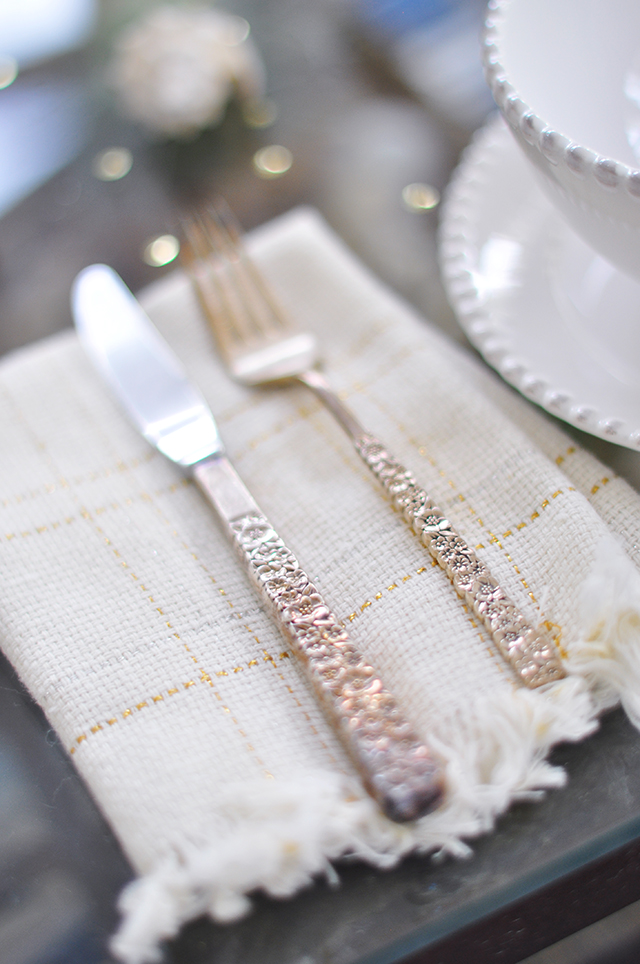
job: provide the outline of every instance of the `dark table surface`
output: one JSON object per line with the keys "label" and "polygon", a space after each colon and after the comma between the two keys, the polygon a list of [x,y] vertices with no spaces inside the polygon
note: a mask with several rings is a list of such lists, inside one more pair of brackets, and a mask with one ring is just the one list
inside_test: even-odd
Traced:
{"label": "dark table surface", "polygon": [[[491,106],[482,86],[475,47],[461,40],[480,28],[480,4],[442,4],[438,41],[415,30],[431,8],[429,3],[399,4],[352,0],[229,0],[224,8],[247,18],[266,65],[269,95],[279,110],[272,127],[249,129],[233,104],[221,125],[184,144],[159,140],[124,119],[104,82],[104,69],[116,31],[155,4],[138,0],[103,0],[95,29],[79,48],[28,66],[12,86],[0,91],[0,122],[19,94],[35,105],[15,134],[16,144],[42,163],[29,184],[23,175],[0,203],[0,352],[10,351],[70,325],[69,287],[81,267],[97,260],[112,264],[135,291],[173,267],[151,267],[141,256],[151,237],[176,231],[180,212],[217,192],[226,196],[247,229],[299,203],[314,204],[364,261],[453,338],[464,341],[444,297],[437,270],[437,210],[417,213],[402,206],[402,188],[423,181],[443,191],[462,149]],[[540,802],[514,805],[491,836],[475,841],[473,858],[463,861],[411,858],[387,873],[343,862],[338,889],[321,881],[291,901],[276,902],[257,895],[253,915],[227,928],[197,920],[166,950],[167,960],[182,964],[386,964],[393,962],[516,962],[640,898],[640,736],[620,711],[613,711],[590,741],[556,748],[552,761],[566,766],[569,783]],[[0,961],[5,964],[103,964],[109,960],[108,939],[117,924],[116,898],[132,872],[47,721],[25,693],[10,666],[0,658]],[[401,56],[405,37],[425,43],[424,58],[443,52],[452,36],[449,67],[465,77],[458,100],[413,74]],[[290,148],[294,164],[283,178],[258,178],[251,161],[256,150],[273,142]],[[640,485],[640,455],[580,435],[583,442],[636,486]],[[107,183],[93,176],[94,157],[108,147],[127,147],[134,157],[131,172],[121,179]],[[388,19],[395,8],[404,8],[405,20]],[[441,29],[451,5],[450,36]]]}

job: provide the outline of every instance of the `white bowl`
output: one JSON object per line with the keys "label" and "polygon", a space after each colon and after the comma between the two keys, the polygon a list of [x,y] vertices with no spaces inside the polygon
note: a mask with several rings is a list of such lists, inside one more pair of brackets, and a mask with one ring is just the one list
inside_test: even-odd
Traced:
{"label": "white bowl", "polygon": [[640,0],[610,0],[592,3],[585,0],[490,0],[482,45],[485,74],[495,99],[522,150],[542,176],[544,190],[574,228],[593,249],[640,282]]}

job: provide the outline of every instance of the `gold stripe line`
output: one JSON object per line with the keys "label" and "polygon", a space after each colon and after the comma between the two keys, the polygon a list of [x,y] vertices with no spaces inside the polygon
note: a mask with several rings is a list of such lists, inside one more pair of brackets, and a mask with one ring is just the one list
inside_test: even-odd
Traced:
{"label": "gold stripe line", "polygon": [[[138,467],[143,464],[147,463],[158,455],[156,449],[150,449],[150,451],[139,457],[135,457],[127,462],[119,459],[113,466],[72,478],[71,482],[77,485],[100,480]],[[49,495],[61,491],[68,491],[70,487],[68,480],[59,474],[57,482],[46,483],[35,489],[22,493],[0,499],[0,507],[6,508],[13,504],[19,504],[23,502],[39,498],[43,495]]]}
{"label": "gold stripe line", "polygon": [[[69,748],[69,752],[72,756],[88,737],[105,731],[104,722],[109,727],[113,727],[122,719],[134,718],[143,710],[165,701],[166,697],[170,697],[182,692],[188,692],[200,682],[206,684],[212,689],[218,701],[222,703],[224,699],[214,687],[211,675],[201,668],[199,680],[192,679],[184,681],[137,702],[132,701],[131,705],[120,710],[102,722],[96,722],[77,736]],[[276,657],[263,649],[264,657],[262,662],[268,662],[277,670],[277,659],[281,662],[292,659],[288,651],[283,651]],[[232,716],[230,708],[225,703],[222,708],[236,726],[240,727],[238,721]],[[307,713],[303,711],[311,729],[315,735],[320,736]],[[253,658],[245,664],[250,668],[261,665],[259,660]],[[298,706],[302,707],[292,688],[285,683],[289,692],[294,698]],[[231,675],[225,670],[219,670],[214,673],[218,677]],[[237,666],[232,669],[232,673],[244,670],[243,666]],[[248,744],[246,749],[255,754],[255,749]],[[264,767],[264,762],[256,756],[258,763]],[[321,739],[322,744],[331,756],[331,752]],[[239,729],[240,734],[246,738],[245,732]],[[280,679],[285,682],[283,675],[278,673]]]}
{"label": "gold stripe line", "polygon": [[[48,451],[45,443],[33,428],[5,386],[0,386],[2,391],[26,430],[39,457],[44,459],[48,467],[61,478],[61,474],[53,459]],[[80,515],[89,522],[96,533],[101,536],[106,547],[111,547],[111,542],[101,528],[95,521],[84,507],[80,507]],[[128,572],[136,582],[145,595],[148,591],[124,560],[120,563]],[[64,480],[70,490],[73,501],[79,504],[79,497]],[[86,413],[89,419],[96,427],[96,430],[103,434],[90,413]],[[129,707],[127,710],[123,711],[123,715],[130,715],[132,711]],[[107,723],[112,726],[116,718],[111,718]],[[74,392],[79,406],[81,405],[81,401]],[[174,631],[174,636],[179,639],[179,634]],[[147,599],[153,602],[153,597],[147,596]],[[82,734],[80,742],[87,736]],[[169,628],[173,628],[169,622]],[[265,765],[260,761],[261,766]]]}

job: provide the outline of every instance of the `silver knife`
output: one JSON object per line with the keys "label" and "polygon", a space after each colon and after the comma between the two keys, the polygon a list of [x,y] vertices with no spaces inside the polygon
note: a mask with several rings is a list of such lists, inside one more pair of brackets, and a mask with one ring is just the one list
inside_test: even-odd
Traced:
{"label": "silver knife", "polygon": [[366,788],[389,818],[400,823],[416,819],[438,806],[444,794],[443,766],[424,741],[420,739],[373,668],[366,662],[305,572],[258,507],[225,454],[215,420],[199,390],[189,382],[179,362],[118,275],[107,266],[98,264],[84,269],[75,280],[71,299],[77,332],[85,350],[143,436],[163,454],[189,472],[215,510],[222,527],[239,554],[248,573],[295,652],[326,713],[358,769]]}

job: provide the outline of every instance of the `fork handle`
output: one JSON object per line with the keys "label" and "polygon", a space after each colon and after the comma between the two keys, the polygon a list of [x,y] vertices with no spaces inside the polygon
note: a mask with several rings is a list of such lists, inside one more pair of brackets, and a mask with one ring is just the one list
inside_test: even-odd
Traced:
{"label": "fork handle", "polygon": [[491,574],[488,568],[476,555],[424,490],[420,488],[412,474],[394,458],[374,436],[364,433],[353,440],[355,447],[365,464],[380,483],[394,506],[402,515],[449,578],[457,592],[489,632],[501,654],[526,686],[533,689],[566,676],[556,645],[545,631],[532,626]]}
{"label": "fork handle", "polygon": [[380,484],[394,506],[402,515],[449,578],[457,592],[488,631],[502,656],[525,686],[535,688],[564,677],[565,671],[555,644],[547,633],[531,625],[480,560],[424,490],[420,488],[412,474],[387,451],[379,440],[367,432],[330,387],[323,375],[316,370],[310,370],[297,377],[314,392],[331,412],[348,435],[361,458]]}
{"label": "fork handle", "polygon": [[358,769],[367,789],[388,817],[397,822],[414,820],[435,808],[441,801],[444,790],[443,767],[425,743],[420,739],[375,671],[357,650],[348,635],[290,551],[262,513],[228,460],[222,455],[194,465],[193,474],[199,486],[216,510],[226,532],[239,553],[250,576],[289,641],[330,720]]}

